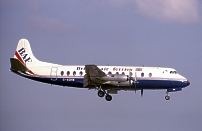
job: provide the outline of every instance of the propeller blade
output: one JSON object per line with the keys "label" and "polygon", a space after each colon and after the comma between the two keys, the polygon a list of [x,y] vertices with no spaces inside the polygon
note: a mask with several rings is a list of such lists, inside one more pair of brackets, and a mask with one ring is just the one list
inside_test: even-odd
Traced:
{"label": "propeller blade", "polygon": [[129,77],[129,85],[131,89],[131,81]]}
{"label": "propeller blade", "polygon": [[136,73],[135,71],[135,81],[134,82],[135,92],[136,94],[136,76],[137,78]]}
{"label": "propeller blade", "polygon": [[143,95],[143,89],[141,89],[141,98]]}
{"label": "propeller blade", "polygon": [[132,87],[131,84],[131,74],[129,70],[129,76],[128,74],[129,78],[128,76],[129,80],[129,84],[130,88]]}

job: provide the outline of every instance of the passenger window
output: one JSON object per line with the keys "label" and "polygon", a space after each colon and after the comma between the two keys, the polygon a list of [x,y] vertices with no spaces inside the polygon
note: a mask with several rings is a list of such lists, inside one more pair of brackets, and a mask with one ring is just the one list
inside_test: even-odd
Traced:
{"label": "passenger window", "polygon": [[64,71],[61,71],[61,76],[65,75],[64,74]]}
{"label": "passenger window", "polygon": [[75,70],[73,73],[73,76],[77,75],[76,74]]}
{"label": "passenger window", "polygon": [[108,71],[108,75],[111,75],[113,73],[109,72]]}
{"label": "passenger window", "polygon": [[142,71],[141,76],[142,77],[144,77],[144,73]]}
{"label": "passenger window", "polygon": [[128,74],[131,76],[134,74],[131,72]]}
{"label": "passenger window", "polygon": [[67,70],[67,76],[71,75],[70,74],[69,70],[68,72]]}
{"label": "passenger window", "polygon": [[83,74],[83,72],[81,70],[79,74],[80,74],[81,77]]}
{"label": "passenger window", "polygon": [[152,77],[152,73],[149,73],[149,77]]}

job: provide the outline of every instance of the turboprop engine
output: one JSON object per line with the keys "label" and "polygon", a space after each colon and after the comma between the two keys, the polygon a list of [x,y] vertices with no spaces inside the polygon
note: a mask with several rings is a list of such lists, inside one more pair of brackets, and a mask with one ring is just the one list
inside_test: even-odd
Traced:
{"label": "turboprop engine", "polygon": [[129,78],[127,75],[117,74],[111,74],[113,75],[109,75],[101,78],[102,80],[109,81],[123,82],[125,82],[129,80]]}
{"label": "turboprop engine", "polygon": [[109,82],[109,84],[116,86],[124,86],[135,87],[136,77],[134,78],[130,76],[121,74],[111,74],[113,75],[109,75],[101,78],[101,80],[104,80]]}

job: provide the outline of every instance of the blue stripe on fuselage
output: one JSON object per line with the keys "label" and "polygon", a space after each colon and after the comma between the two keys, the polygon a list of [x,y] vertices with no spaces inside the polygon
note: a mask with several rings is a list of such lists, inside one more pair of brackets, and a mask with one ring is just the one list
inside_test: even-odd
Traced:
{"label": "blue stripe on fuselage", "polygon": [[[24,72],[18,72],[12,71],[15,73],[24,77],[41,82],[63,86],[69,86],[76,87],[80,88],[83,87],[83,77],[77,78],[79,77],[75,78],[71,77],[71,78],[64,77],[64,78],[61,77],[56,79],[52,79],[48,77],[44,77],[32,75],[30,75]],[[173,88],[182,87],[182,88],[187,86],[187,81],[182,82],[184,81],[170,80],[153,80],[155,79],[149,80],[150,79],[144,80],[146,79],[142,80],[143,79],[139,80],[137,79],[136,85],[136,89],[164,89]],[[130,88],[131,90],[131,87],[119,87],[120,89],[122,88],[127,89],[125,88]],[[112,86],[112,88],[115,87],[117,88],[117,86]]]}
{"label": "blue stripe on fuselage", "polygon": [[182,88],[187,86],[187,82],[186,81],[182,82],[183,81],[168,80],[137,80],[137,88],[148,89],[166,89],[171,88],[182,87]]}

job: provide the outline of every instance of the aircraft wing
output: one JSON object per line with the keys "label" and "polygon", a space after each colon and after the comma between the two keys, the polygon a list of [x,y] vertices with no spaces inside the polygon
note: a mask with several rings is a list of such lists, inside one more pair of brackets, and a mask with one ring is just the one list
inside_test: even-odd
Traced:
{"label": "aircraft wing", "polygon": [[100,78],[107,76],[102,70],[97,67],[97,65],[85,65],[85,73],[86,73],[84,77],[84,87],[85,87],[89,85],[99,85],[105,83],[103,82],[107,82],[103,80]]}
{"label": "aircraft wing", "polygon": [[86,74],[87,74],[93,77],[102,77],[107,76],[102,70],[97,67],[97,65],[85,65],[85,70]]}

